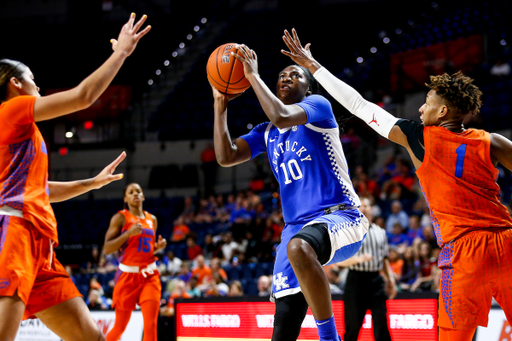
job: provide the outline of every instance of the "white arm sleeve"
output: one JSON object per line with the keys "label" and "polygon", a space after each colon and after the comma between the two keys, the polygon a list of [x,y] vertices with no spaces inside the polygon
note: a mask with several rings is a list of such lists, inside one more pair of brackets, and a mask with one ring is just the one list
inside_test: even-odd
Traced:
{"label": "white arm sleeve", "polygon": [[366,122],[369,126],[382,136],[388,138],[389,133],[398,120],[398,119],[375,104],[367,101],[354,89],[333,75],[326,69],[323,66],[314,73],[315,78],[326,90],[330,94],[341,104],[354,115]]}

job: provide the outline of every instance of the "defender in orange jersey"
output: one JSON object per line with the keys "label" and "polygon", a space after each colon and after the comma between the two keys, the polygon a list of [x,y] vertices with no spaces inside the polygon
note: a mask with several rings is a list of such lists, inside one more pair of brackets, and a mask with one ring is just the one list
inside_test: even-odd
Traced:
{"label": "defender in orange jersey", "polygon": [[104,336],[93,319],[82,298],[61,264],[56,259],[53,251],[58,242],[56,222],[50,203],[67,200],[94,189],[98,189],[111,182],[122,178],[122,174],[113,175],[117,165],[126,157],[124,152],[94,178],[80,181],[66,182],[48,182],[48,151],[35,122],[55,118],[90,107],[108,86],[126,59],[134,50],[140,38],[148,32],[150,27],[138,32],[145,20],[145,16],[137,24],[133,13],[128,22],[123,27],[117,40],[112,40],[113,53],[102,66],[73,89],[48,96],[41,97],[33,75],[29,68],[21,62],[5,59],[0,59],[0,340],[14,340],[21,320],[35,316],[63,340],[103,340]]}
{"label": "defender in orange jersey", "polygon": [[133,183],[125,188],[124,195],[125,209],[115,214],[111,220],[110,225],[105,237],[104,252],[108,254],[120,250],[119,265],[115,279],[115,285],[113,295],[113,305],[116,314],[115,325],[107,336],[107,341],[115,341],[119,340],[124,331],[137,304],[141,306],[144,322],[144,336],[143,341],[157,341],[157,322],[160,304],[161,290],[160,276],[156,266],[154,253],[166,247],[166,240],[159,236],[156,244],[155,239],[157,227],[157,221],[156,217],[143,210],[144,196],[140,185]]}
{"label": "defender in orange jersey", "polygon": [[463,121],[467,115],[477,114],[481,105],[481,91],[473,84],[473,80],[459,72],[452,75],[431,76],[426,101],[419,110],[421,123],[410,120],[397,119],[376,105],[365,100],[352,88],[332,75],[313,58],[309,49],[310,44],[302,47],[295,31],[290,35],[286,30],[284,40],[291,51],[282,51],[298,64],[308,68],[323,87],[353,114],[362,119],[381,135],[406,148],[416,168],[418,177],[431,212],[431,217],[439,245],[442,249],[439,259],[439,266],[442,270],[438,320],[440,340],[471,340],[477,326],[487,326],[489,310],[493,296],[504,310],[508,320],[512,321],[512,220],[506,208],[500,202],[500,189],[496,182],[498,171],[495,166],[499,163],[512,171],[512,142],[501,135],[480,130],[464,128]]}

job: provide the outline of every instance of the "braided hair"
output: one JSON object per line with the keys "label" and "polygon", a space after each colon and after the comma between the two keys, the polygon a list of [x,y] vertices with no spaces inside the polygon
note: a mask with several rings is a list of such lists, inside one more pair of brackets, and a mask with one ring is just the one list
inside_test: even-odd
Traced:
{"label": "braided hair", "polygon": [[22,73],[26,71],[27,67],[26,65],[18,61],[7,59],[1,59],[0,62],[0,103],[4,102],[7,97],[7,87],[12,77],[19,79],[23,78],[22,77]]}

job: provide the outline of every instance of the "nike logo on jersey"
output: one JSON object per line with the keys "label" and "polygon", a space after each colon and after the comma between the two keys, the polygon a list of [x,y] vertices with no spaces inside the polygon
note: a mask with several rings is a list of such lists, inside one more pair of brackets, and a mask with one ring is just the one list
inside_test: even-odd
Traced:
{"label": "nike logo on jersey", "polygon": [[269,140],[270,142],[274,142],[276,138],[272,138],[274,139],[270,138]]}
{"label": "nike logo on jersey", "polygon": [[378,126],[380,126],[375,118],[375,114],[373,112],[373,116],[372,120],[367,124],[371,125],[369,124],[374,123]]}

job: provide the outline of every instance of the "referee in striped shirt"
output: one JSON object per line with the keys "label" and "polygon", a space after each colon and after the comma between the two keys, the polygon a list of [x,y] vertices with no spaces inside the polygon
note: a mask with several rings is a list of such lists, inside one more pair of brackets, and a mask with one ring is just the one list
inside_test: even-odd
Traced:
{"label": "referee in striped shirt", "polygon": [[[388,327],[386,300],[395,298],[397,290],[395,279],[388,260],[388,242],[385,230],[377,225],[372,223],[360,249],[356,255],[340,264],[349,268],[344,294],[345,312],[345,334],[344,341],[356,341],[358,337],[367,309],[371,310],[375,341],[391,341],[390,333]],[[361,198],[361,205],[360,210],[371,222],[373,217],[371,213],[372,207],[369,198]],[[374,257],[370,260],[362,262],[368,254]]]}

